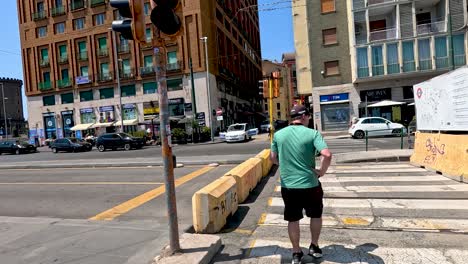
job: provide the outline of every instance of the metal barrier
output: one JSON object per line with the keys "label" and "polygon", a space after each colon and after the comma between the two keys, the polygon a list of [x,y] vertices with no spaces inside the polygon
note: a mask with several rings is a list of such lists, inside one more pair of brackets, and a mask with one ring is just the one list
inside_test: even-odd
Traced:
{"label": "metal barrier", "polygon": [[[395,135],[397,134],[392,131],[400,130],[400,132],[398,133],[401,139],[400,142],[400,148],[403,149],[404,147],[404,137],[406,132],[406,128],[399,128],[401,129],[388,129],[374,130],[370,130],[371,134],[376,133],[378,134],[376,135],[371,135],[371,137],[384,136],[385,136],[385,134],[379,135],[379,132],[387,131],[391,131],[393,132],[390,134]],[[368,151],[369,145],[369,131],[366,130],[365,133],[365,143],[366,151]]]}

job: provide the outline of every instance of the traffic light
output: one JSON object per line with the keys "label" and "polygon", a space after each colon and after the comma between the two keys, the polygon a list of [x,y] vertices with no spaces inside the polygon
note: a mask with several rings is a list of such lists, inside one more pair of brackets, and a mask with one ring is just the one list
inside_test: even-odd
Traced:
{"label": "traffic light", "polygon": [[280,87],[279,83],[280,79],[280,72],[278,71],[272,73],[273,79],[273,97],[275,98],[279,97],[280,93]]}
{"label": "traffic light", "polygon": [[153,24],[163,33],[167,35],[176,35],[180,31],[181,27],[181,20],[174,10],[178,7],[180,0],[153,0],[156,5],[152,10],[150,18]]}
{"label": "traffic light", "polygon": [[269,79],[264,79],[263,82],[263,98],[269,98]]}
{"label": "traffic light", "polygon": [[112,30],[118,32],[126,39],[131,40],[135,40],[142,43],[146,43],[145,29],[144,4],[144,0],[110,0],[110,5],[118,10],[123,20],[117,20],[112,22]]}
{"label": "traffic light", "polygon": [[258,82],[259,84],[259,88],[258,86],[259,90],[259,96],[260,94],[263,98],[264,93],[263,80],[259,80]]}

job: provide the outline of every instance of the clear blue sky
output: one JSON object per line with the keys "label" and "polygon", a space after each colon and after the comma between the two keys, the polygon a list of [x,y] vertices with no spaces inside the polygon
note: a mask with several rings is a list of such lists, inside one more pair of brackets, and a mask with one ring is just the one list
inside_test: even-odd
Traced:
{"label": "clear blue sky", "polygon": [[[276,0],[259,0],[260,27],[261,31],[261,40],[262,58],[267,59],[280,61],[283,53],[294,51],[292,21],[291,2],[280,1]],[[18,26],[16,1],[8,0],[3,2],[2,7],[3,13],[0,17],[0,25],[2,25],[2,39],[0,42],[0,77],[7,77],[23,79],[21,52]],[[27,117],[26,104],[24,104],[26,117]],[[23,102],[26,102],[25,97]]]}

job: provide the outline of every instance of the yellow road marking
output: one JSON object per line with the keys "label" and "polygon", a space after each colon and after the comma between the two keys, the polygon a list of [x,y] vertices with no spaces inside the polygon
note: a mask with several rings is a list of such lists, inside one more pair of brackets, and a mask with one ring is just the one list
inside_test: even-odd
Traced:
{"label": "yellow road marking", "polygon": [[267,214],[265,213],[263,213],[260,217],[260,219],[258,221],[258,225],[263,225],[265,222]]}
{"label": "yellow road marking", "polygon": [[268,200],[267,204],[269,205],[267,206],[271,206],[272,204],[273,199],[271,196]]}
{"label": "yellow road marking", "polygon": [[361,218],[343,218],[342,220],[345,225],[354,225],[367,226],[371,223],[366,220]]}
{"label": "yellow road marking", "polygon": [[231,232],[242,234],[246,234],[249,235],[253,234],[254,231],[250,230],[242,229],[236,229]]}
{"label": "yellow road marking", "polygon": [[[112,220],[117,217],[128,212],[133,209],[140,206],[145,203],[159,196],[165,192],[165,185],[159,187],[145,193],[125,202],[110,209],[96,215],[88,219],[91,220]],[[215,168],[216,167],[204,167],[200,169],[184,176],[175,180],[175,188],[193,179],[202,175]]]}
{"label": "yellow road marking", "polygon": [[250,257],[251,252],[255,246],[256,242],[256,239],[254,239],[250,244],[248,249],[246,253],[246,256],[247,258]]}
{"label": "yellow road marking", "polygon": [[162,182],[13,182],[9,183],[5,182],[4,183],[0,183],[0,185],[158,185],[165,184]]}

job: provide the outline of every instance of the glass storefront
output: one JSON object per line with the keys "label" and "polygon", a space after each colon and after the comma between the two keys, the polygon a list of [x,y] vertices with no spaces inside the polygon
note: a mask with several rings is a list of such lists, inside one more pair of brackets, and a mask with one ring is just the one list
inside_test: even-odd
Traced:
{"label": "glass storefront", "polygon": [[343,93],[339,94],[321,95],[320,98],[320,102],[322,126],[322,131],[332,131],[347,130],[349,126],[350,114],[349,97],[349,93]]}
{"label": "glass storefront", "polygon": [[96,122],[96,116],[95,116],[93,108],[83,108],[85,109],[80,109],[80,120],[81,124],[91,124]]}
{"label": "glass storefront", "polygon": [[74,126],[73,111],[71,110],[69,111],[62,111],[61,114],[62,118],[63,136],[66,137],[71,137],[73,133],[73,131],[69,130]]}
{"label": "glass storefront", "polygon": [[172,116],[184,116],[185,114],[184,107],[185,109],[184,98],[172,98],[174,99],[169,99],[169,115]]}
{"label": "glass storefront", "polygon": [[99,107],[99,115],[100,113],[99,119],[99,123],[107,123],[114,122],[115,120],[115,115],[114,106],[101,106],[103,107]]}
{"label": "glass storefront", "polygon": [[57,137],[57,132],[56,125],[55,114],[53,113],[43,113],[44,124],[45,128],[45,138],[48,139],[56,139]]}

